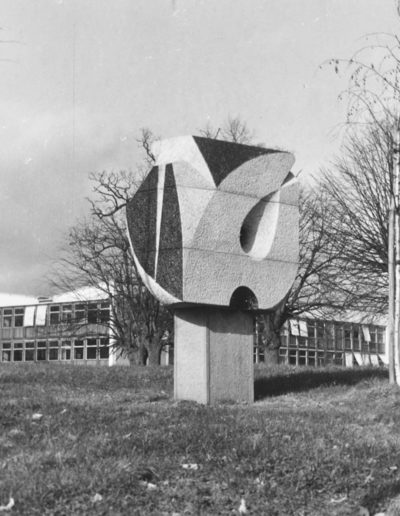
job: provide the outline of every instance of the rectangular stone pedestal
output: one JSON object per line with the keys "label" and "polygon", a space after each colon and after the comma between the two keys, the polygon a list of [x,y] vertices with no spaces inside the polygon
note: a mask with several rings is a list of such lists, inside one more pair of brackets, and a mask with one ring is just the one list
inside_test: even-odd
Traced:
{"label": "rectangular stone pedestal", "polygon": [[253,315],[248,312],[225,310],[203,307],[176,309],[174,316],[175,327],[174,362],[174,395],[177,400],[192,400],[206,404],[211,404],[219,401],[254,402],[253,347]]}

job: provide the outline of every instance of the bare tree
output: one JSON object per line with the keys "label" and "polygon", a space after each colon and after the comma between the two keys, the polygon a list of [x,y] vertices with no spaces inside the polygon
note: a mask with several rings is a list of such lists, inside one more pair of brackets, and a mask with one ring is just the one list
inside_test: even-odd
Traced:
{"label": "bare tree", "polygon": [[123,232],[123,226],[115,216],[102,220],[95,217],[88,221],[82,221],[70,229],[67,240],[67,244],[63,250],[63,257],[60,262],[56,264],[53,282],[58,288],[66,289],[71,287],[92,286],[104,292],[104,297],[111,300],[109,328],[111,336],[118,348],[119,352],[126,354],[131,359],[136,358],[140,361],[139,350],[144,351],[140,338],[140,322],[138,316],[138,308],[140,289],[135,279],[135,271],[130,257],[129,244]]}
{"label": "bare tree", "polygon": [[334,247],[330,238],[329,229],[331,222],[331,215],[325,192],[318,188],[302,188],[299,202],[300,212],[299,235],[299,267],[293,286],[279,305],[269,312],[258,314],[256,321],[259,332],[259,345],[267,356],[269,361],[276,362],[278,350],[281,344],[281,329],[290,318],[307,317],[332,318],[353,307],[354,300],[352,296],[341,291],[339,277],[339,266],[342,250],[339,246]]}
{"label": "bare tree", "polygon": [[[388,306],[389,346],[389,375],[391,384],[396,381],[400,386],[400,192],[400,39],[398,35],[385,33],[366,34],[364,45],[348,59],[331,59],[327,62],[337,74],[344,72],[348,74],[348,87],[340,97],[347,99],[347,118],[346,123],[353,133],[356,128],[371,126],[371,132],[364,138],[369,146],[372,133],[378,134],[385,146],[389,176],[378,180],[380,186],[384,186],[383,195],[379,200],[381,204],[379,218],[386,209],[387,225],[393,229],[389,232],[387,228],[379,232],[383,227],[381,219],[378,226],[365,222],[364,227],[367,231],[374,231],[374,243],[358,235],[360,264],[356,267],[353,259],[349,267],[355,276],[366,281],[366,287],[360,291],[361,298],[371,299],[375,306],[379,297],[381,306]],[[359,193],[363,186],[359,178],[351,177],[346,167],[340,164],[338,168],[344,173],[344,183],[354,189],[356,199],[347,198],[342,201],[359,201],[359,208],[366,210],[365,221],[370,221],[369,213],[375,209],[360,202]],[[372,297],[373,288],[366,292],[370,286],[368,270],[381,267],[382,274],[372,273],[377,289],[377,295]],[[388,303],[381,282],[388,280],[390,295]],[[382,239],[386,245],[390,245],[386,256],[380,244]],[[331,193],[335,193],[338,185],[327,184]],[[400,2],[396,0],[397,13],[400,17]],[[336,204],[340,204],[335,194]],[[367,254],[361,255],[364,250]]]}
{"label": "bare tree", "polygon": [[[346,124],[352,127],[357,126],[364,126],[372,123],[376,125],[390,125],[394,127],[398,124],[400,109],[400,39],[398,35],[386,33],[372,33],[364,36],[364,44],[349,58],[335,58],[329,59],[320,65],[320,68],[331,67],[337,75],[345,75],[348,79],[347,88],[339,94],[339,99],[347,102],[347,113]],[[396,13],[400,15],[399,6]]]}
{"label": "bare tree", "polygon": [[239,115],[234,117],[230,116],[221,124],[221,126],[216,129],[209,123],[204,128],[199,130],[201,135],[208,138],[219,139],[232,142],[251,145],[254,138],[254,135],[246,123]]}
{"label": "bare tree", "polygon": [[[71,229],[68,242],[68,249],[64,257],[64,279],[67,272],[67,281],[71,283],[70,277],[75,275],[73,283],[103,284],[107,294],[114,299],[115,310],[113,317],[118,345],[124,350],[133,350],[143,361],[143,353],[148,352],[151,363],[157,363],[162,343],[161,338],[164,328],[171,329],[171,316],[146,290],[135,268],[126,234],[125,209],[127,202],[137,188],[141,178],[125,172],[103,172],[90,175],[94,185],[93,196],[90,201],[92,218]],[[260,314],[257,320],[262,330],[262,344],[266,351],[276,357],[280,342],[280,332],[284,323],[290,318],[313,311],[322,314],[328,311],[344,309],[350,303],[350,297],[338,292],[333,296],[340,247],[333,247],[327,231],[331,214],[323,192],[310,189],[302,192],[300,206],[300,266],[295,282],[291,290],[279,306],[267,313]],[[227,139],[249,143],[251,133],[244,122],[237,118],[231,118],[221,125],[224,129],[222,135]],[[150,147],[155,138],[150,130],[144,129],[138,141],[145,153],[146,170],[155,161]],[[203,135],[209,135],[214,131],[209,127],[203,131]],[[139,168],[139,176],[144,172]]]}
{"label": "bare tree", "polygon": [[[336,315],[353,306],[354,296],[338,288],[341,282],[337,282],[341,252],[340,246],[333,246],[328,233],[332,215],[328,208],[326,193],[318,187],[312,188],[302,187],[299,204],[300,208],[300,222],[299,233],[300,245],[299,268],[295,281],[291,289],[279,305],[272,310],[257,314],[255,321],[259,336],[259,345],[268,356],[268,361],[276,361],[278,357],[277,353],[281,343],[281,331],[285,323],[291,318],[314,315],[322,318]],[[253,144],[254,134],[240,117],[228,117],[216,131],[209,123],[201,132],[205,137],[217,138],[244,144]]]}
{"label": "bare tree", "polygon": [[[105,296],[111,299],[111,313],[110,328],[119,351],[127,355],[130,359],[143,364],[147,357],[149,365],[159,365],[161,349],[165,342],[163,338],[166,329],[172,334],[172,316],[146,289],[137,271],[128,240],[125,213],[126,204],[137,188],[139,180],[134,174],[122,171],[93,173],[89,176],[93,183],[93,195],[89,200],[91,207],[91,218],[80,222],[70,229],[63,255],[54,275],[54,283],[59,287],[90,285],[104,290]],[[148,160],[152,159],[150,142],[152,135],[150,131],[143,130],[140,142]]]}
{"label": "bare tree", "polygon": [[378,124],[370,125],[349,135],[344,146],[342,157],[337,160],[331,170],[325,170],[320,180],[320,186],[326,197],[328,216],[330,222],[326,229],[327,236],[335,250],[340,251],[339,265],[340,269],[338,288],[343,295],[351,298],[353,307],[359,310],[385,314],[388,306],[388,217],[390,202],[393,195],[393,135],[387,123],[381,120]]}

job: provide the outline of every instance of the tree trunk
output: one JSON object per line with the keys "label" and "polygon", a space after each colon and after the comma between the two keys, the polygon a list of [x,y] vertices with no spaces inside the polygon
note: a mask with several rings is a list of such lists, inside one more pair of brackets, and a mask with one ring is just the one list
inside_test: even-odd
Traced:
{"label": "tree trunk", "polygon": [[264,359],[267,364],[278,364],[279,350],[281,344],[280,333],[281,327],[279,324],[280,320],[279,315],[275,312],[270,312],[262,314],[261,318],[261,328],[260,337],[261,345],[264,350]]}
{"label": "tree trunk", "polygon": [[148,355],[148,354],[145,343],[143,339],[139,339],[138,341],[137,360],[137,364],[140,365],[145,366],[147,361]]}
{"label": "tree trunk", "polygon": [[148,349],[148,365],[151,366],[158,366],[160,365],[160,361],[161,347],[158,342],[153,340],[152,342],[149,342]]}
{"label": "tree trunk", "polygon": [[279,348],[265,348],[264,351],[264,360],[266,364],[270,365],[274,365],[278,364],[279,358]]}
{"label": "tree trunk", "polygon": [[124,342],[123,341],[122,347],[124,350],[124,356],[128,358],[130,365],[145,365],[146,357],[143,356],[146,351],[145,346],[142,339],[137,336],[127,332],[127,335]]}

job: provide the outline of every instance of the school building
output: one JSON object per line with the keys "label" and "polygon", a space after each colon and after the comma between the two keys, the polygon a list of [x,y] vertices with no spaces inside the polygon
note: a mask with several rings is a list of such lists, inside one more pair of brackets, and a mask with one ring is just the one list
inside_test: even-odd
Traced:
{"label": "school building", "polygon": [[67,363],[110,366],[116,363],[116,354],[112,351],[110,335],[110,302],[106,295],[100,289],[90,288],[85,288],[57,295],[51,298],[23,296],[10,294],[0,294],[0,362],[62,362]]}
{"label": "school building", "polygon": [[[110,299],[101,289],[86,287],[47,298],[6,294],[0,294],[0,362],[6,363],[37,362],[56,362],[102,366],[123,365],[130,362],[120,357],[114,346],[110,316]],[[351,367],[358,365],[386,365],[388,361],[386,330],[386,323],[384,319],[367,320],[359,314],[349,314],[346,319],[328,321],[310,317],[290,320],[284,327],[281,333],[280,362],[300,366],[322,366],[332,364]],[[254,363],[263,362],[265,357],[257,332],[255,330]],[[161,362],[164,366],[173,363],[173,346],[166,346],[162,353]]]}
{"label": "school building", "polygon": [[[284,326],[281,332],[281,346],[279,350],[279,362],[294,365],[320,366],[333,365],[345,366],[349,367],[366,365],[381,366],[388,364],[388,357],[386,327],[386,320],[382,317],[373,317],[358,313],[349,313],[340,320],[323,320],[308,316],[300,319],[291,319]],[[264,361],[264,354],[261,346],[257,346],[258,339],[256,334],[254,353],[254,359],[256,363]]]}

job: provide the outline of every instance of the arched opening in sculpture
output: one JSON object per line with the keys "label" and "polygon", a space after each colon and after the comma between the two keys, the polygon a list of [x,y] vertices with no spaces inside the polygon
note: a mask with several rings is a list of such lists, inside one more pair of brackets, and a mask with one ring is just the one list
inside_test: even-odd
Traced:
{"label": "arched opening in sculpture", "polygon": [[254,310],[258,309],[258,301],[255,295],[252,290],[244,286],[239,286],[233,293],[230,300],[230,308],[236,310]]}

